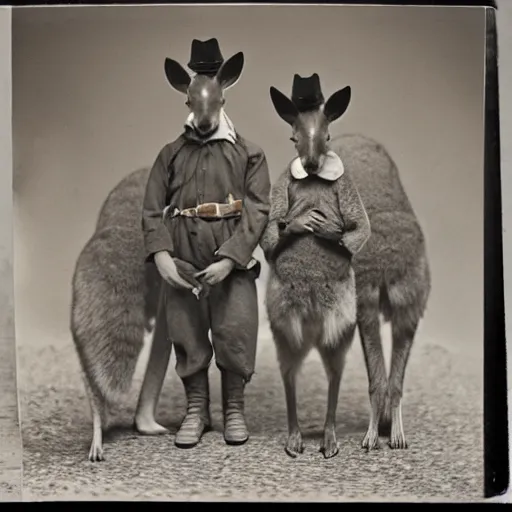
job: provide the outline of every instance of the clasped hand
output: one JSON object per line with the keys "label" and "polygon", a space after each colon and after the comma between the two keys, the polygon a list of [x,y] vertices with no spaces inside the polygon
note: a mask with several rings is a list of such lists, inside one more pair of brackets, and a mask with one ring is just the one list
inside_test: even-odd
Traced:
{"label": "clasped hand", "polygon": [[202,271],[195,274],[194,277],[199,278],[207,284],[211,286],[217,284],[222,281],[230,274],[233,269],[235,265],[233,261],[229,258],[225,258],[213,263],[206,268]]}
{"label": "clasped hand", "polygon": [[[170,254],[165,250],[155,254],[155,263],[162,278],[169,284],[175,288],[181,288],[193,290],[194,286],[185,280],[180,276],[175,262]],[[203,270],[194,275],[195,279],[203,278],[200,280],[211,286],[220,282],[226,278],[233,269],[235,265],[233,261],[227,257],[217,262],[213,263]]]}
{"label": "clasped hand", "polygon": [[297,217],[287,224],[285,229],[285,233],[299,235],[299,234],[312,233],[320,237],[332,240],[340,240],[343,233],[343,231],[339,224],[328,218],[324,213],[317,209],[313,209]]}

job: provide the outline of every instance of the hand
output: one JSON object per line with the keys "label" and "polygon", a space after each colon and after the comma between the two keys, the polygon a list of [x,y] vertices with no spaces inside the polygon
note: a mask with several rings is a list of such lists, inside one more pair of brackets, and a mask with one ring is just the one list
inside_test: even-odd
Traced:
{"label": "hand", "polygon": [[325,215],[318,210],[312,210],[300,215],[287,224],[285,231],[286,233],[298,235],[299,234],[303,234],[308,232],[312,233],[320,226],[321,222],[325,221]]}
{"label": "hand", "polygon": [[328,217],[318,210],[313,210],[311,217],[307,225],[312,228],[314,234],[319,237],[337,242],[341,241],[344,231],[342,225],[339,221]]}
{"label": "hand", "polygon": [[234,268],[235,264],[230,258],[225,258],[221,260],[210,265],[202,271],[194,275],[197,279],[202,277],[205,283],[211,286],[216,284],[220,282],[226,278]]}
{"label": "hand", "polygon": [[154,259],[158,270],[163,279],[174,288],[182,288],[191,290],[195,287],[183,279],[179,274],[175,263],[170,254],[166,251],[161,251],[156,253]]}

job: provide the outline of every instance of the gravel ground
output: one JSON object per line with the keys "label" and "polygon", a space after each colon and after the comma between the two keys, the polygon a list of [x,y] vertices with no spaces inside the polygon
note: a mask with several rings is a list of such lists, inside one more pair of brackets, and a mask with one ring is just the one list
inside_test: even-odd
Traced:
{"label": "gravel ground", "polygon": [[23,500],[316,500],[364,500],[481,501],[483,489],[483,364],[478,356],[417,337],[405,381],[404,424],[410,447],[404,451],[392,451],[384,443],[381,450],[367,453],[359,447],[367,425],[369,410],[366,377],[361,349],[357,337],[346,366],[338,410],[337,431],[341,445],[338,457],[326,461],[318,451],[326,404],[326,380],[318,355],[312,354],[307,360],[299,381],[299,414],[306,441],[306,451],[300,458],[290,459],[283,450],[286,434],[286,415],[283,389],[275,358],[275,350],[267,327],[262,327],[256,374],[247,390],[247,415],[252,437],[245,446],[228,448],[222,440],[219,371],[211,367],[213,432],[206,434],[199,446],[190,450],[180,450],[173,445],[173,435],[184,412],[183,388],[174,371],[172,358],[159,407],[158,420],[171,428],[171,435],[148,437],[139,436],[131,428],[148,347],[143,352],[132,391],[116,412],[118,427],[105,438],[105,462],[93,464],[86,460],[92,431],[88,405],[79,372],[78,362],[71,340],[34,340],[19,347],[22,400],[22,431],[24,446]]}

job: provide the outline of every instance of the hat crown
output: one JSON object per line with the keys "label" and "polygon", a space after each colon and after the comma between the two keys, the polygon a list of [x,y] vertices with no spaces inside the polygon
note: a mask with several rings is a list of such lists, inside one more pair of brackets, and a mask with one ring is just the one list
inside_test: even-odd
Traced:
{"label": "hat crown", "polygon": [[324,103],[324,97],[321,88],[319,74],[315,73],[308,77],[302,77],[297,74],[294,75],[291,98],[300,112],[317,108]]}
{"label": "hat crown", "polygon": [[196,39],[193,40],[191,46],[191,54],[188,66],[194,72],[202,74],[216,74],[220,68],[224,61],[217,38],[210,38],[210,39],[203,41]]}

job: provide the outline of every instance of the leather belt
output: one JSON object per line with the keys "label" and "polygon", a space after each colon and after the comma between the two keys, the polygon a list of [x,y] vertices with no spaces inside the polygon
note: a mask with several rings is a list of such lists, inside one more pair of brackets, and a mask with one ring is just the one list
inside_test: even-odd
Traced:
{"label": "leather belt", "polygon": [[[191,208],[181,210],[175,207],[170,216],[172,218],[179,216],[188,217],[208,219],[217,219],[237,217],[241,216],[242,210],[242,200],[234,200],[233,195],[229,194],[227,203],[204,203]],[[170,207],[169,206],[164,209],[163,216],[165,219],[168,214]]]}

